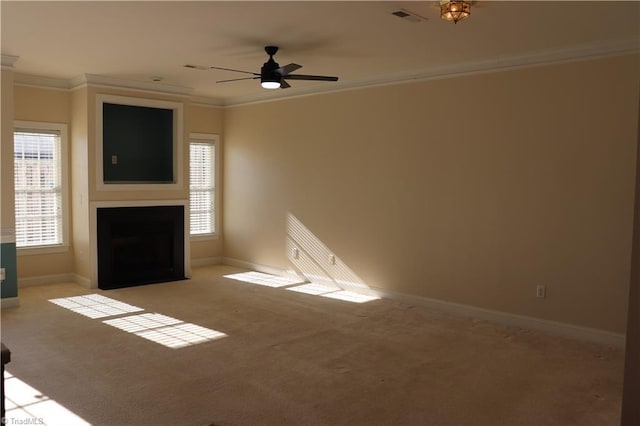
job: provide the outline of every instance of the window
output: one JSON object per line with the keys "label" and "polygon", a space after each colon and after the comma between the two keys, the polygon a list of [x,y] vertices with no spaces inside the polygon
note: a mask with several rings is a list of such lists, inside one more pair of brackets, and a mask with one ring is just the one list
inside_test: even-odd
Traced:
{"label": "window", "polygon": [[65,174],[66,126],[48,123],[17,122],[14,132],[14,166],[16,245],[19,248],[61,246],[66,244],[65,231],[66,203]]}
{"label": "window", "polygon": [[193,134],[190,141],[190,234],[194,236],[201,235],[212,235],[216,233],[216,216],[215,211],[216,205],[215,182],[216,143],[217,139],[217,135],[201,134]]}

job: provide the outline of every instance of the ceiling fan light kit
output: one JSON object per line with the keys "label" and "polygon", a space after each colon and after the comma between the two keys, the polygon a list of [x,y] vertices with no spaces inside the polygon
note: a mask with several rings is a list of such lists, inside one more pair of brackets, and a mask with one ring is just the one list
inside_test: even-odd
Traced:
{"label": "ceiling fan light kit", "polygon": [[266,89],[277,89],[281,87],[281,83],[278,81],[272,81],[264,80],[264,78],[261,82],[261,87],[265,88]]}
{"label": "ceiling fan light kit", "polygon": [[441,18],[447,21],[452,22],[455,24],[459,21],[467,18],[470,16],[471,2],[469,1],[451,0],[440,0]]}

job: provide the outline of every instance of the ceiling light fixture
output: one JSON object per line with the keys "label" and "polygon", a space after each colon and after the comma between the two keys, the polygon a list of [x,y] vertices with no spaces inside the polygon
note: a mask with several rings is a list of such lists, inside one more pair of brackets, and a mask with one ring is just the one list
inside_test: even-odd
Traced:
{"label": "ceiling light fixture", "polygon": [[447,0],[440,0],[441,18],[455,24],[459,21],[468,18],[470,14],[471,5],[471,1]]}
{"label": "ceiling light fixture", "polygon": [[281,87],[280,77],[278,76],[265,76],[261,77],[261,86],[266,89],[277,89]]}

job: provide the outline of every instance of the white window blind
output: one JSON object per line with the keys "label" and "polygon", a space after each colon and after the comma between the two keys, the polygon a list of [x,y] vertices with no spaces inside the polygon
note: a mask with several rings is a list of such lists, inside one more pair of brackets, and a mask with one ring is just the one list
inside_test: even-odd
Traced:
{"label": "white window blind", "polygon": [[15,197],[16,247],[26,247],[58,245],[63,243],[62,181],[61,140],[60,132],[52,130],[15,130],[14,135],[14,163]]}
{"label": "white window blind", "polygon": [[215,145],[213,141],[196,141],[192,140],[190,143],[190,231],[191,235],[213,234],[215,231]]}

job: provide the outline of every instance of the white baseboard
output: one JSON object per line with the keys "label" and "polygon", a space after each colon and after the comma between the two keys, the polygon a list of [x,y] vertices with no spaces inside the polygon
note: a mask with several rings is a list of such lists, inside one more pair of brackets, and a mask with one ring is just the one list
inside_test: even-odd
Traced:
{"label": "white baseboard", "polygon": [[[550,334],[622,348],[625,344],[626,336],[622,334],[564,323],[482,308],[414,295],[390,291],[378,288],[370,288],[365,294],[373,294],[377,296],[413,305],[425,307],[450,314],[481,319],[505,325],[541,331]],[[271,266],[256,264],[231,258],[223,258],[224,264],[276,275],[290,277],[301,277],[294,271]]]}
{"label": "white baseboard", "polygon": [[37,276],[34,277],[18,278],[18,288],[25,287],[44,285],[52,284],[69,283],[76,283],[76,274],[70,273],[66,273],[64,274],[60,274]]}
{"label": "white baseboard", "polygon": [[20,305],[18,297],[10,297],[8,298],[4,298],[0,299],[0,309],[12,308],[21,306]]}
{"label": "white baseboard", "polygon": [[86,277],[77,274],[73,274],[74,279],[73,283],[74,282],[87,288],[93,288],[90,279]]}
{"label": "white baseboard", "polygon": [[584,327],[576,325],[498,311],[423,297],[374,288],[378,296],[395,300],[414,305],[421,306],[451,314],[481,319],[505,325],[541,331],[547,333],[575,339],[608,345],[621,348],[625,346],[625,335],[599,329]]}
{"label": "white baseboard", "polygon": [[223,263],[223,258],[221,257],[206,257],[208,258],[203,258],[191,259],[191,266],[194,267],[201,267],[213,265],[217,265]]}
{"label": "white baseboard", "polygon": [[280,276],[288,278],[299,279],[303,277],[295,271],[267,265],[257,264],[232,258],[224,257],[221,262],[226,265],[233,266],[246,269]]}

